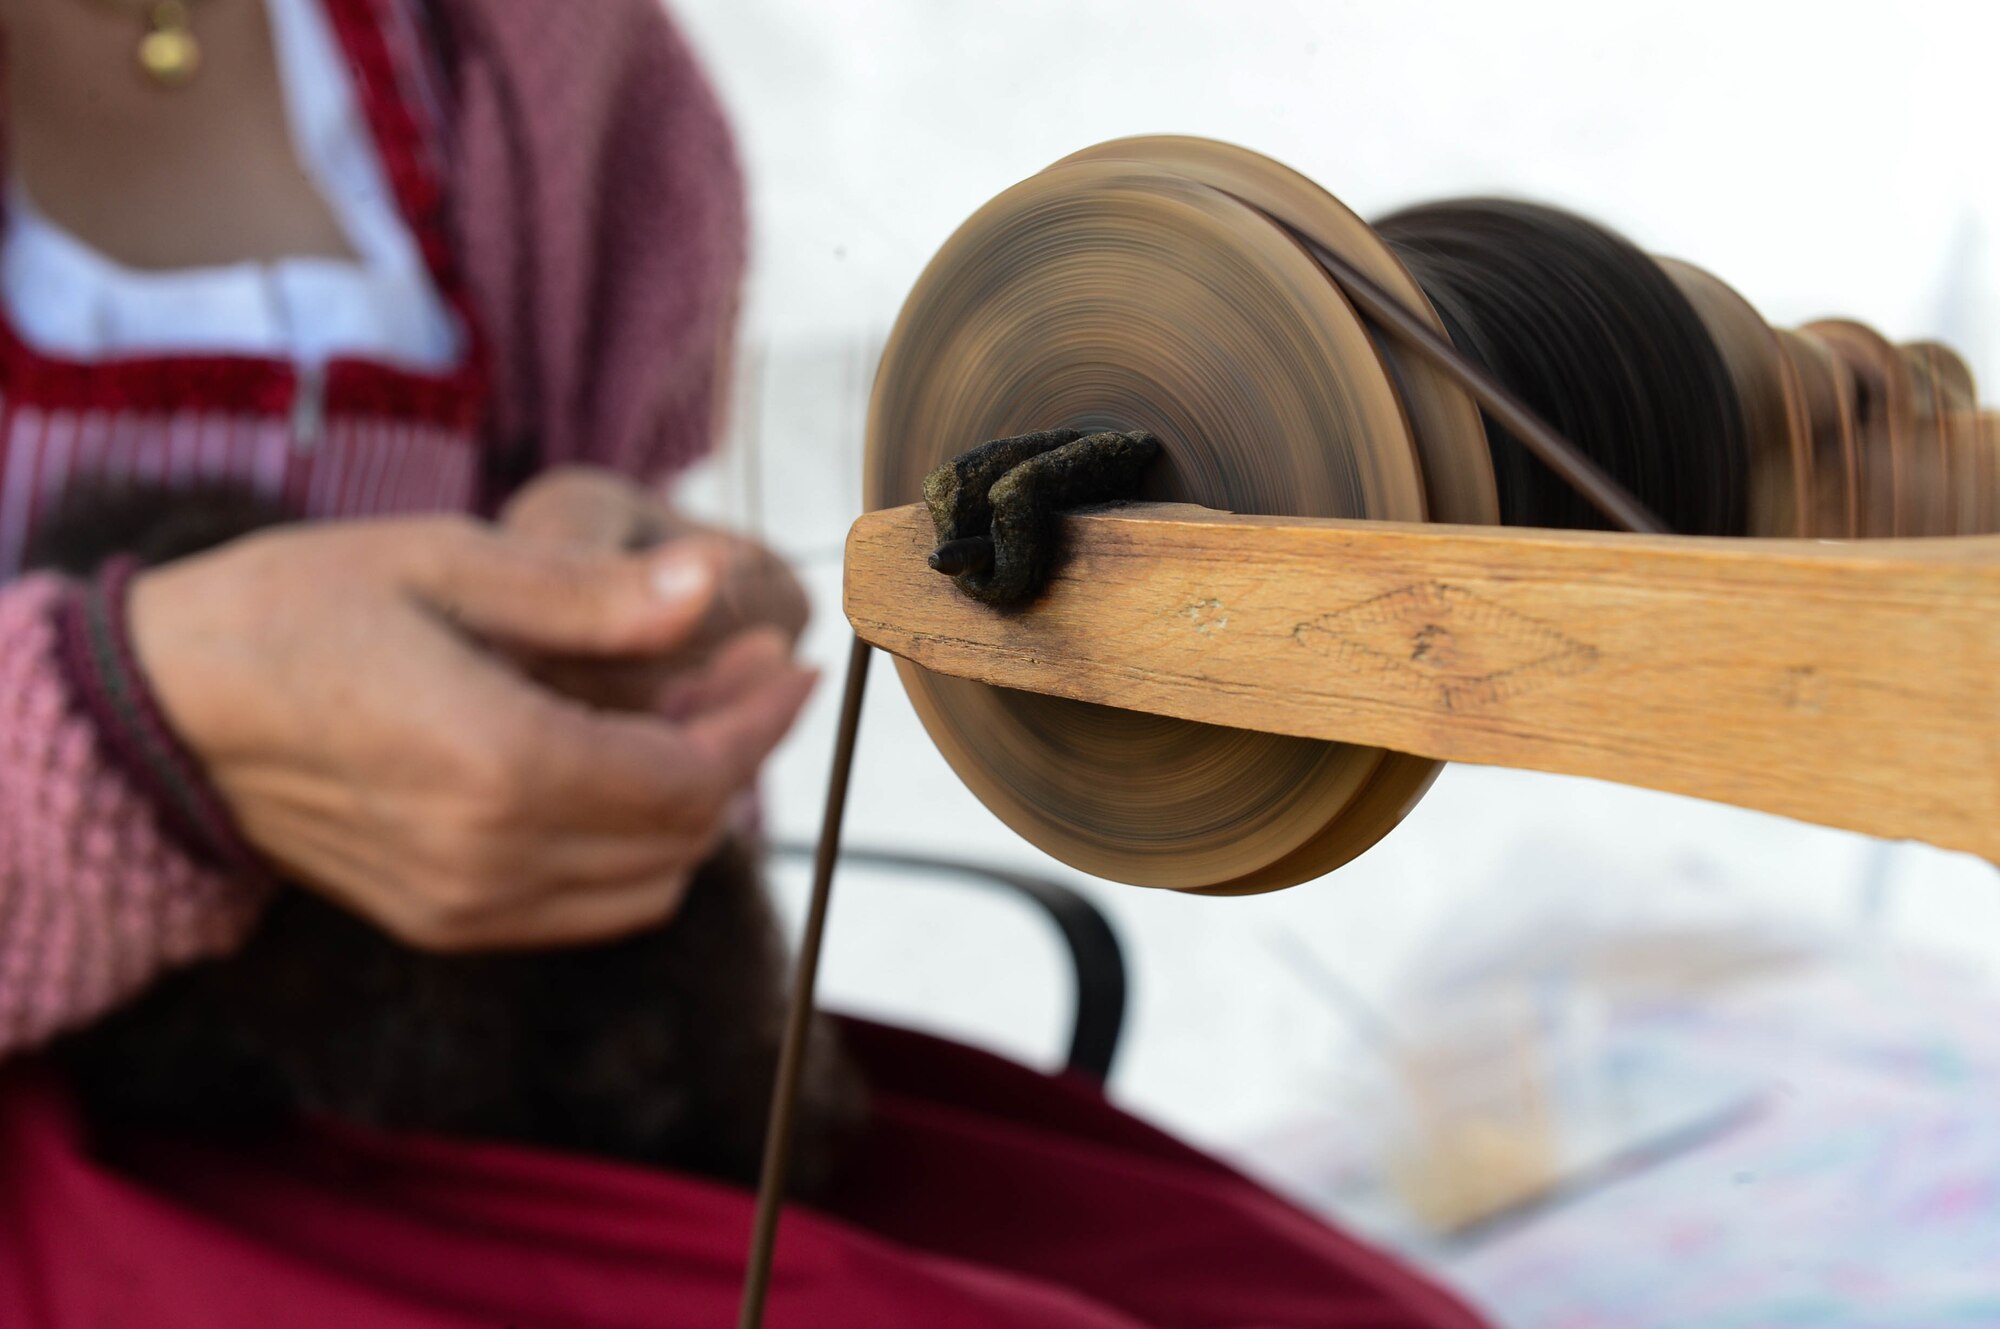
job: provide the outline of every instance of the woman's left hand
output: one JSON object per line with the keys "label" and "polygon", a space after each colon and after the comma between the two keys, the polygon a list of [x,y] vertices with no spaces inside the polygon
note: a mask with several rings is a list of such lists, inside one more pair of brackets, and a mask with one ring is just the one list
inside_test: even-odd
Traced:
{"label": "woman's left hand", "polygon": [[787,565],[771,550],[752,539],[695,522],[674,511],[661,496],[611,471],[586,467],[563,467],[538,476],[512,498],[499,517],[503,531],[533,542],[593,551],[635,551],[674,541],[697,541],[710,546],[723,573],[705,623],[687,644],[668,656],[637,664],[551,659],[526,661],[537,677],[566,694],[610,708],[678,711],[697,706],[714,684],[699,677],[723,644],[750,632],[779,634],[794,645],[808,620],[809,606],[804,590]]}

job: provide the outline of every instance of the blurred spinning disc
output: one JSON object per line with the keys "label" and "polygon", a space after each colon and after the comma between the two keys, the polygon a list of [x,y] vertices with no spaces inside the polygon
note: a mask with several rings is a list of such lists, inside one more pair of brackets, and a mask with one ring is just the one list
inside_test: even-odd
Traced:
{"label": "blurred spinning disc", "polygon": [[1684,261],[1662,257],[1657,262],[1692,305],[1726,363],[1750,450],[1748,534],[1768,536],[1801,536],[1811,530],[1811,498],[1805,478],[1811,473],[1804,392],[1795,375],[1788,373],[1778,332],[1734,289],[1709,272]]}
{"label": "blurred spinning disc", "polygon": [[[920,278],[900,315],[879,368],[867,426],[866,503],[872,508],[918,501],[922,475],[947,458],[990,438],[1061,426],[1151,430],[1166,447],[1145,496],[1252,514],[1424,520],[1426,471],[1389,368],[1346,299],[1284,225],[1208,180],[1226,167],[1275,187],[1285,182],[1256,154],[1210,144],[1214,171],[1179,170],[1136,151],[1057,164],[992,200],[953,235]],[[1138,884],[1229,893],[1286,886],[1321,875],[1373,843],[1421,792],[1435,766],[1423,762],[1378,784],[1386,755],[1376,750],[1206,726],[949,679],[898,660],[899,673],[934,743],[979,798],[1024,838],[1084,872]],[[1297,230],[1320,242],[1314,221],[1345,210],[1300,191]]]}
{"label": "blurred spinning disc", "polygon": [[1784,367],[1805,415],[1806,455],[1799,487],[1807,493],[1808,524],[1802,533],[1817,538],[1858,538],[1862,527],[1862,503],[1857,434],[1852,404],[1855,393],[1853,378],[1844,361],[1823,340],[1809,333],[1779,328],[1778,336],[1784,357]]}
{"label": "blurred spinning disc", "polygon": [[1933,534],[1972,534],[1989,529],[1986,497],[1992,481],[1983,472],[1976,439],[1976,390],[1970,368],[1954,350],[1937,342],[1915,342],[1900,347],[1914,384],[1919,443],[1918,456],[1931,481],[1924,491],[1936,499]]}
{"label": "blurred spinning disc", "polygon": [[[1064,160],[1119,160],[1146,163],[1199,182],[1242,201],[1306,241],[1345,260],[1448,340],[1448,331],[1410,271],[1372,227],[1311,179],[1268,157],[1217,141],[1181,136],[1142,136],[1111,141],[1085,149]],[[1372,337],[1403,402],[1423,478],[1427,518],[1436,522],[1491,525],[1500,522],[1499,498],[1486,436],[1476,402],[1430,360],[1389,336]],[[1296,883],[1300,870],[1329,871],[1371,848],[1409,813],[1442,769],[1440,762],[1385,751],[1367,785],[1318,838],[1272,868],[1210,893],[1245,893]]]}
{"label": "blurred spinning disc", "polygon": [[1934,534],[1932,507],[1942,510],[1942,496],[1933,500],[1919,456],[1914,382],[1906,358],[1876,330],[1849,319],[1825,319],[1806,324],[1802,330],[1823,340],[1851,375],[1861,497],[1861,536],[1869,538]]}

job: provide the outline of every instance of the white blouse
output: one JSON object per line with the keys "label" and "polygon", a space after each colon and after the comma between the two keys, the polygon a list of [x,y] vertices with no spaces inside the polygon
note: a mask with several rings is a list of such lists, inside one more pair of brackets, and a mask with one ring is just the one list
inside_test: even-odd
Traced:
{"label": "white blouse", "polygon": [[361,358],[420,372],[446,369],[459,359],[463,331],[439,292],[391,193],[340,46],[318,0],[267,0],[294,150],[346,233],[358,260],[305,257],[165,271],[132,269],[87,245],[39,212],[17,179],[9,185],[5,233],[0,239],[0,294],[22,339],[43,354],[85,360],[168,353],[240,354],[287,360],[313,371],[335,357]]}

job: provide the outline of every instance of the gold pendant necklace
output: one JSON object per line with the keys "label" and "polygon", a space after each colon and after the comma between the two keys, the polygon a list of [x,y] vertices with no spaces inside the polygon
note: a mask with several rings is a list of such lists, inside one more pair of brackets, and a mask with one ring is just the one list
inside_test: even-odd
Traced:
{"label": "gold pendant necklace", "polygon": [[201,59],[200,45],[191,28],[190,0],[140,0],[135,4],[128,0],[101,0],[106,6],[130,13],[136,9],[143,13],[146,29],[136,48],[136,58],[139,69],[155,84],[164,88],[179,87],[189,82],[199,70]]}
{"label": "gold pendant necklace", "polygon": [[156,0],[147,10],[148,29],[138,45],[137,56],[139,65],[156,83],[166,87],[177,87],[189,81],[199,69],[201,54],[199,45],[192,31],[186,0]]}

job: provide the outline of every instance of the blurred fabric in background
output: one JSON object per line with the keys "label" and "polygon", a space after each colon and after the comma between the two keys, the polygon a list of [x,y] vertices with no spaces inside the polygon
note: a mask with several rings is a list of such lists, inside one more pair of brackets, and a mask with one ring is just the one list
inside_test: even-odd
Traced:
{"label": "blurred fabric in background", "polygon": [[[1431,1260],[1512,1325],[1767,1324],[1999,1323],[2000,1221],[2000,1126],[1990,1125],[1995,1052],[1972,1031],[2000,1026],[2000,878],[1986,863],[1659,794],[1533,774],[1455,767],[1389,840],[1335,877],[1271,897],[1210,901],[1087,882],[1018,841],[958,785],[884,669],[871,685],[848,824],[852,843],[983,857],[1076,882],[1109,912],[1128,945],[1134,1000],[1113,1092],[1122,1102]],[[2000,12],[1985,4],[1716,3],[1491,5],[1062,0],[972,6],[931,0],[680,0],[735,117],[752,184],[755,256],[730,447],[692,486],[698,504],[752,529],[800,562],[818,609],[807,650],[833,669],[847,640],[839,609],[841,537],[860,506],[862,423],[876,355],[905,292],[944,237],[991,195],[1079,146],[1130,133],[1181,132],[1235,140],[1298,167],[1367,217],[1422,198],[1505,192],[1570,207],[1725,277],[1777,323],[1839,311],[1902,339],[1942,337],[1967,354],[1991,405],[2000,386],[2000,172],[1990,166]],[[823,985],[829,1004],[950,1033],[1048,1066],[1058,1060],[1070,1003],[1066,962],[1045,925],[1005,900],[852,872],[836,892]],[[1568,1088],[1528,1115],[1553,1132],[1524,1214],[1450,1234],[1425,1225],[1387,1161],[1413,1118],[1399,1065],[1445,989],[1502,972],[1534,997],[1522,1054]],[[780,837],[805,838],[816,828],[838,688],[831,679],[769,775],[770,820]],[[1674,982],[1640,1001],[1591,977],[1632,966],[1632,939],[1673,935],[1653,959]],[[1964,1192],[1913,1200],[1889,1158],[1928,1159]],[[1894,1232],[1907,1244],[1900,1282],[1849,1277]],[[1676,1303],[1667,1290],[1709,1274],[1743,1290],[1741,1319],[1721,1296]],[[1873,1207],[1885,1222],[1800,1234],[1801,1215]],[[1833,1163],[1779,1198],[1767,1177],[1813,1150]],[[1519,941],[1576,919],[1571,944],[1529,963]],[[1888,1027],[1866,1056],[1840,1033],[1865,1009]],[[1607,1220],[1634,1235],[1622,1249],[1588,1237]],[[1963,1269],[1984,1239],[1983,1271],[1938,1283],[1938,1269]],[[1693,941],[1662,921],[1704,920]]]}

